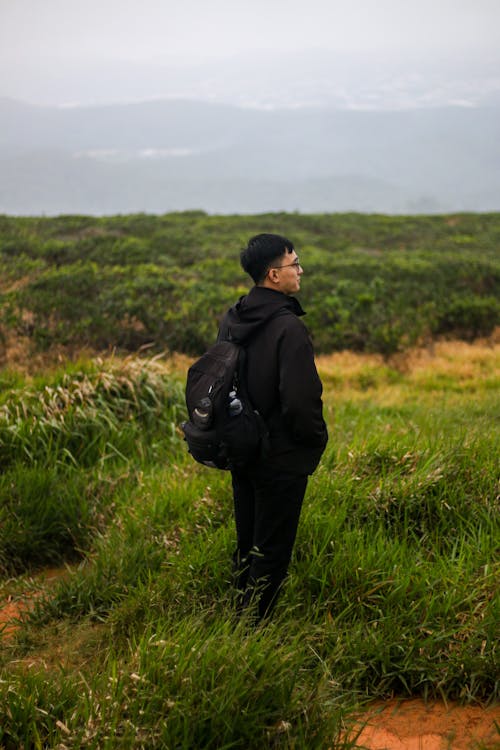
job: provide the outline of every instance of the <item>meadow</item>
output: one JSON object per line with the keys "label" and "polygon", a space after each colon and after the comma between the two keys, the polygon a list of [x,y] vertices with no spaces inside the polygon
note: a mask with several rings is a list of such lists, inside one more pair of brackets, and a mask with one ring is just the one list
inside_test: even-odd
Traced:
{"label": "meadow", "polygon": [[[159,216],[0,218],[0,605],[20,606],[21,621],[0,631],[0,750],[59,748],[211,749],[293,748],[307,750],[355,747],[356,735],[347,734],[363,707],[376,699],[411,696],[485,706],[499,705],[499,579],[500,325],[500,214],[407,217],[285,214],[222,217],[192,212]],[[258,231],[277,231],[293,239],[305,270],[301,298],[317,352],[331,442],[309,483],[290,575],[272,620],[262,629],[235,615],[230,560],[235,541],[229,475],[197,465],[187,453],[179,426],[185,415],[183,390],[188,363],[213,341],[221,311],[248,288],[238,263],[238,250]],[[50,584],[37,574],[56,570]]]}
{"label": "meadow", "polygon": [[[498,701],[500,599],[498,595],[498,523],[500,431],[500,350],[493,342],[437,342],[387,360],[382,354],[337,353],[318,357],[331,440],[319,468],[309,483],[291,573],[273,620],[262,629],[234,616],[229,559],[235,542],[228,475],[196,465],[186,453],[178,427],[184,412],[182,389],[188,358],[180,356],[153,357],[143,354],[77,358],[35,368],[5,368],[0,374],[0,544],[1,598],[14,600],[29,588],[33,605],[16,634],[3,637],[0,653],[0,748],[17,748],[305,748],[355,747],[356,740],[345,735],[361,706],[376,698],[418,696],[485,705]],[[67,564],[66,574],[48,588],[31,577],[38,567]]]}

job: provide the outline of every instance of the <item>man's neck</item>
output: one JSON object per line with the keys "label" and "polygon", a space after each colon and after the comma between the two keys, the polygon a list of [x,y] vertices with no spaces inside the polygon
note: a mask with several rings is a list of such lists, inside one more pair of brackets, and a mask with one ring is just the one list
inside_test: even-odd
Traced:
{"label": "man's neck", "polygon": [[273,291],[278,292],[287,296],[281,289],[277,288],[277,285],[271,282],[266,279],[264,282],[257,284],[256,285],[257,288],[264,288],[269,289]]}

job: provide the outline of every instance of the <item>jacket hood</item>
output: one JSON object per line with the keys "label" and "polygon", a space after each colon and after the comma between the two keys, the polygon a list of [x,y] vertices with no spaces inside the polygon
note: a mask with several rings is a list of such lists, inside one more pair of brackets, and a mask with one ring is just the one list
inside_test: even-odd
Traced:
{"label": "jacket hood", "polygon": [[223,320],[220,333],[220,337],[239,343],[243,343],[271,318],[283,312],[288,312],[300,316],[305,315],[304,310],[296,298],[268,288],[254,286],[247,295],[242,296],[234,306],[230,308]]}

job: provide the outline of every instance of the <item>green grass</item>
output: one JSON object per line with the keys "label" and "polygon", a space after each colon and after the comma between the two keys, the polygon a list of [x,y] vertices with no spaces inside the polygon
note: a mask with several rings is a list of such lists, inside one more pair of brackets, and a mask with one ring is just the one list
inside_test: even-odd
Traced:
{"label": "green grass", "polygon": [[[438,349],[433,357],[397,369],[368,358],[320,360],[331,439],[319,469],[309,483],[290,576],[270,625],[255,629],[235,616],[232,602],[230,560],[234,539],[229,477],[224,473],[202,468],[182,453],[167,426],[175,413],[156,409],[156,416],[134,416],[134,438],[119,449],[124,458],[108,463],[96,450],[94,465],[77,449],[69,470],[60,447],[35,465],[20,461],[7,469],[4,486],[17,474],[18,503],[41,502],[39,514],[22,513],[2,495],[2,535],[25,563],[38,564],[43,545],[32,528],[45,529],[47,543],[60,536],[60,559],[79,549],[82,561],[40,599],[15,639],[5,640],[0,657],[0,747],[131,748],[318,748],[354,746],[342,738],[360,704],[372,698],[422,696],[486,704],[498,700],[499,572],[498,458],[500,445],[498,379],[498,349],[464,347]],[[153,403],[164,402],[179,382],[154,366]],[[60,504],[40,501],[49,470],[55,483],[63,470],[65,493]],[[121,413],[123,389],[113,388],[106,394],[106,421],[113,436],[112,414]],[[80,529],[81,539],[63,542],[61,529]],[[144,359],[139,367],[129,362],[129,372],[149,372]],[[99,379],[109,366],[101,363]]]}
{"label": "green grass", "polygon": [[50,373],[31,382],[8,381],[8,386],[0,391],[0,572],[12,574],[37,565],[55,563],[86,548],[90,538],[106,525],[124,487],[134,487],[140,474],[149,463],[162,462],[166,465],[174,459],[181,442],[177,427],[183,412],[183,396],[178,380],[160,371],[158,362],[138,359],[81,362],[63,372]]}

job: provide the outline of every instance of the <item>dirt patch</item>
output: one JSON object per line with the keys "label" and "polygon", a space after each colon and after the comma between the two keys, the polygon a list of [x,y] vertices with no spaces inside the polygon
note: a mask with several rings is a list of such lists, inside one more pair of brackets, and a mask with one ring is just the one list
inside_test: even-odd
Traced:
{"label": "dirt patch", "polygon": [[46,593],[55,582],[69,575],[69,569],[65,567],[63,568],[54,568],[46,569],[26,581],[26,585],[14,593],[7,594],[0,602],[0,641],[10,638],[18,630],[22,623],[23,614],[27,612],[33,607],[36,600],[41,596]]}
{"label": "dirt patch", "polygon": [[433,701],[428,703],[418,699],[404,700],[394,700],[376,703],[361,718],[357,729],[363,727],[356,741],[358,746],[372,750],[475,750],[498,750],[500,746],[500,705],[485,708]]}

